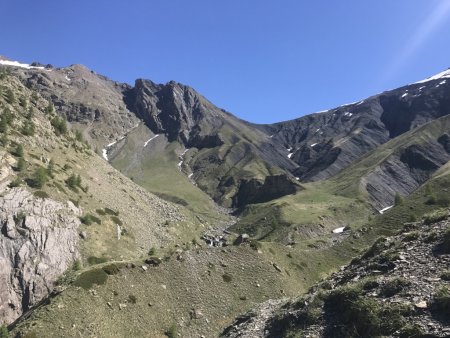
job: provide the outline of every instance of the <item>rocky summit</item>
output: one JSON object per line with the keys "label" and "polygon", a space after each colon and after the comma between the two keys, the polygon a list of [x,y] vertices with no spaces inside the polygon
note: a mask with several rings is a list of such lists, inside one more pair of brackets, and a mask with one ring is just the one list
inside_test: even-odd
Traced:
{"label": "rocky summit", "polygon": [[138,78],[133,85],[116,82],[80,64],[60,68],[37,63],[27,64],[0,57],[0,312],[1,336],[22,337],[440,337],[450,336],[449,266],[450,148],[450,71],[355,102],[288,121],[262,125],[244,121],[214,104],[191,87],[174,81],[163,84]]}

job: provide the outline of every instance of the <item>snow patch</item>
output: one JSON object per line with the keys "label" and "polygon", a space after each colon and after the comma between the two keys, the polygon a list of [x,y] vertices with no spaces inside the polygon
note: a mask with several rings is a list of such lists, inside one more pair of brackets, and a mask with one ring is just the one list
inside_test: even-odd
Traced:
{"label": "snow patch", "polygon": [[416,84],[420,83],[424,83],[429,81],[436,80],[443,78],[450,78],[450,69],[447,70],[442,72],[428,78],[414,83],[416,83]]}
{"label": "snow patch", "polygon": [[349,112],[345,112],[344,115],[345,116],[351,117],[353,114]]}
{"label": "snow patch", "polygon": [[273,134],[268,137],[271,138],[272,138],[276,135],[274,134]]}
{"label": "snow patch", "polygon": [[188,176],[189,180],[190,179],[193,177],[193,173],[190,173]]}
{"label": "snow patch", "polygon": [[36,69],[45,70],[45,68],[43,67],[32,66],[28,64],[20,63],[16,61],[2,60],[0,60],[0,65],[8,66],[12,66],[17,67],[28,69]]}
{"label": "snow patch", "polygon": [[318,143],[314,143],[309,146],[313,147],[316,146]]}
{"label": "snow patch", "polygon": [[426,86],[422,86],[417,90],[422,91],[425,87],[426,89]]}
{"label": "snow patch", "polygon": [[320,128],[319,128],[314,132],[316,133],[320,131]]}
{"label": "snow patch", "polygon": [[294,153],[290,153],[286,156],[290,159],[293,155]]}
{"label": "snow patch", "polygon": [[146,147],[148,144],[150,142],[154,139],[158,137],[160,134],[156,134],[156,135],[152,137],[144,143],[144,147]]}
{"label": "snow patch", "polygon": [[108,160],[107,149],[103,148],[105,149],[102,149],[102,156],[107,162]]}
{"label": "snow patch", "polygon": [[295,178],[298,182],[300,179],[299,177],[295,177]]}
{"label": "snow patch", "polygon": [[181,171],[184,160],[184,156],[190,149],[188,148],[186,149],[179,155],[179,159],[180,161],[177,166],[178,166],[179,170]]}
{"label": "snow patch", "polygon": [[408,96],[408,92],[406,92],[400,97],[403,98],[405,97]]}
{"label": "snow patch", "polygon": [[391,205],[391,206],[386,207],[380,210],[379,211],[380,214],[382,214],[393,207],[395,205]]}
{"label": "snow patch", "polygon": [[345,228],[345,225],[344,227],[340,227],[333,230],[331,231],[335,234],[343,233]]}

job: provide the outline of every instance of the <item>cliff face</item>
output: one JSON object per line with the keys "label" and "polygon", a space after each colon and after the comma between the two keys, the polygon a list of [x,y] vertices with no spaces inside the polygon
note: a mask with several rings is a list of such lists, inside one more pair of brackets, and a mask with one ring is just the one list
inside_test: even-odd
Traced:
{"label": "cliff face", "polygon": [[10,323],[48,294],[53,288],[58,277],[73,264],[74,260],[79,259],[78,244],[78,231],[80,210],[69,201],[65,204],[49,199],[36,198],[29,192],[21,188],[13,188],[0,198],[0,224],[1,228],[0,241],[0,313],[1,323]]}

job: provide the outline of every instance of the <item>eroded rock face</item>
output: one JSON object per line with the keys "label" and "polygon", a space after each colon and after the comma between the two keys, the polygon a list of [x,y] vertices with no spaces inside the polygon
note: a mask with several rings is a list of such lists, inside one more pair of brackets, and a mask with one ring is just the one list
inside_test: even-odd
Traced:
{"label": "eroded rock face", "polygon": [[65,204],[48,199],[37,198],[23,188],[14,188],[0,198],[0,323],[10,323],[48,294],[52,289],[57,278],[79,257],[78,246],[79,237],[77,230],[80,222],[77,216],[81,214],[79,209],[70,202]]}

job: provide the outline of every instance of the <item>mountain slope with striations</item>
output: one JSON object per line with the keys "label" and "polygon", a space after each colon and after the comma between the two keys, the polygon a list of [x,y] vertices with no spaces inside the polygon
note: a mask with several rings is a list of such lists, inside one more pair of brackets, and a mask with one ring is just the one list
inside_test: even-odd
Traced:
{"label": "mountain slope with striations", "polygon": [[[3,308],[7,324],[21,315],[10,327],[18,336],[28,333],[46,337],[73,336],[156,336],[179,334],[183,336],[216,336],[240,314],[268,300],[271,308],[283,297],[295,297],[316,282],[363,252],[380,236],[395,235],[402,224],[448,204],[450,144],[450,70],[426,80],[373,96],[365,100],[294,120],[267,125],[257,125],[244,121],[217,107],[190,87],[174,82],[156,84],[149,80],[138,79],[133,86],[113,81],[80,65],[58,68],[38,64],[26,65],[0,58],[2,70],[1,122],[8,124],[4,132],[2,177],[20,177],[20,188],[9,186],[11,179],[5,179],[3,200],[18,199],[26,201],[19,206],[6,202],[2,204],[2,239],[8,243],[5,247],[18,253],[16,262],[8,252],[6,280],[11,280],[9,289],[1,290],[0,297],[18,296]],[[54,246],[58,269],[45,270],[56,262],[44,256],[34,260],[53,241],[39,242],[42,232],[51,238],[57,233],[67,239],[67,246]],[[55,166],[53,177],[40,188],[33,187],[39,167]],[[23,144],[27,169],[17,170],[17,144]],[[24,275],[31,270],[38,277],[13,279],[12,270]],[[49,216],[47,209],[56,210],[60,217]],[[51,200],[48,209],[40,206],[47,198]],[[37,228],[34,219],[44,219]],[[63,230],[49,232],[48,227]]]}

